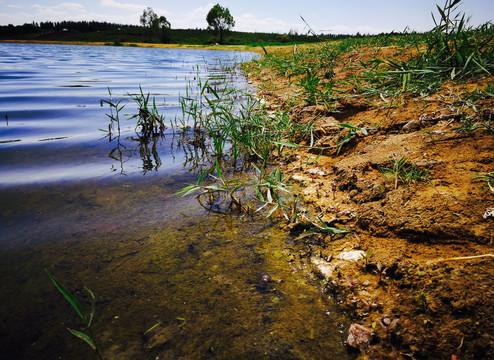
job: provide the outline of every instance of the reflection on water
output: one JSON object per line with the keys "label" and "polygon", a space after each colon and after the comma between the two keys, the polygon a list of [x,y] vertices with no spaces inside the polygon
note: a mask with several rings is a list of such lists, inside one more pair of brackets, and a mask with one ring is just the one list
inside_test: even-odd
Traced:
{"label": "reflection on water", "polygon": [[[44,270],[48,269],[83,301],[88,312],[90,301],[83,287],[91,289],[96,297],[96,315],[92,327],[105,359],[350,359],[342,340],[348,321],[331,299],[316,288],[308,270],[297,254],[303,247],[268,219],[246,215],[209,213],[192,197],[179,198],[174,192],[197,180],[190,170],[211,162],[205,146],[197,146],[171,130],[145,139],[139,137],[132,125],[125,125],[117,137],[106,138],[98,129],[107,125],[106,108],[100,107],[99,98],[88,90],[97,87],[103,94],[108,81],[122,94],[146,80],[155,93],[169,92],[159,76],[203,55],[185,53],[167,61],[159,51],[139,53],[139,49],[91,49],[72,47],[49,47],[57,56],[41,59],[44,48],[5,47],[0,43],[3,66],[11,66],[14,71],[1,70],[0,77],[9,86],[0,90],[1,111],[8,113],[8,123],[0,127],[0,272],[3,287],[0,293],[0,344],[3,359],[96,359],[88,345],[71,335],[65,328],[83,330],[76,314],[50,281]],[[140,75],[130,79],[124,77],[132,68]],[[143,70],[157,76],[143,79]],[[144,66],[135,59],[144,59],[148,62]],[[31,65],[22,65],[21,58]]]}

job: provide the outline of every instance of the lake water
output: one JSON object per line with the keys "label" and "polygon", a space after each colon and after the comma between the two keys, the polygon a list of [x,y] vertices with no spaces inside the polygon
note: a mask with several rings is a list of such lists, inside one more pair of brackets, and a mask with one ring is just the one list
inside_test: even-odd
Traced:
{"label": "lake water", "polygon": [[[194,50],[18,44],[0,44],[0,270],[0,347],[3,359],[97,359],[90,346],[68,332],[67,328],[85,331],[78,317],[46,275],[46,268],[77,295],[89,313],[90,303],[85,287],[93,291],[96,298],[96,312],[92,328],[105,359],[350,359],[343,342],[349,322],[331,299],[317,288],[317,282],[296,254],[305,249],[273,221],[249,215],[207,212],[192,196],[180,198],[173,193],[196,180],[199,166],[208,166],[205,157],[180,143],[171,131],[144,144],[135,137],[134,124],[123,122],[121,141],[125,147],[124,156],[115,156],[115,141],[110,141],[101,130],[108,127],[108,106],[102,106],[101,99],[109,99],[108,87],[115,99],[137,93],[140,86],[154,98],[160,111],[172,120],[179,114],[179,96],[199,79],[227,77],[237,86],[247,86],[240,75],[222,72],[225,65],[251,58],[252,54]],[[136,113],[130,103],[122,113]],[[271,281],[262,282],[264,274],[269,274]]]}
{"label": "lake water", "polygon": [[[243,79],[231,73],[225,74],[221,68],[253,57],[253,54],[237,52],[140,48],[71,46],[28,44],[0,44],[0,157],[0,186],[106,177],[117,171],[122,171],[128,175],[145,173],[149,170],[158,170],[161,165],[168,171],[173,167],[180,168],[184,160],[182,155],[173,153],[170,146],[171,136],[156,140],[151,144],[147,144],[148,151],[154,144],[158,161],[146,159],[140,141],[133,141],[135,122],[122,120],[122,138],[126,139],[125,169],[120,162],[108,156],[116,143],[103,140],[105,133],[98,129],[108,129],[110,108],[100,100],[109,100],[108,87],[115,102],[120,98],[138,94],[140,85],[144,93],[155,99],[159,111],[170,121],[180,114],[179,97],[185,93],[187,87],[196,88],[199,77],[204,80],[227,76],[245,86]],[[136,113],[136,103],[123,101],[127,104],[119,116]]]}

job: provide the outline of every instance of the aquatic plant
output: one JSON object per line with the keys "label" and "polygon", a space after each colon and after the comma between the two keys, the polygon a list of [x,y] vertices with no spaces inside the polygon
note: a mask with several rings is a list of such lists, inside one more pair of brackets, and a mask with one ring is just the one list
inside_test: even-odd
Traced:
{"label": "aquatic plant", "polygon": [[345,235],[350,233],[350,231],[346,229],[330,226],[323,221],[320,217],[316,217],[317,221],[310,221],[311,225],[310,229],[306,230],[300,235],[297,238],[297,240],[310,236],[314,234],[319,233],[329,235],[332,237],[336,235]]}
{"label": "aquatic plant", "polygon": [[144,138],[150,138],[158,134],[162,134],[165,128],[164,120],[165,121],[164,116],[159,114],[156,104],[155,98],[153,97],[151,106],[149,102],[150,93],[144,94],[140,85],[139,87],[140,93],[135,95],[128,94],[138,107],[138,113],[130,116],[129,120],[137,118],[136,128],[140,127],[139,135]]}
{"label": "aquatic plant", "polygon": [[[146,172],[152,170],[156,170],[162,165],[156,148],[158,140],[164,137],[165,124],[164,123],[164,117],[158,113],[156,103],[154,97],[151,104],[149,99],[150,94],[144,94],[140,85],[140,94],[134,95],[128,94],[138,107],[138,112],[135,114],[125,114],[127,120],[138,119],[135,128],[136,137],[128,137],[121,139],[120,111],[131,102],[126,98],[122,98],[115,102],[112,97],[112,93],[110,88],[107,89],[110,96],[109,100],[101,99],[101,104],[108,104],[111,112],[106,114],[110,119],[108,130],[100,129],[102,131],[106,132],[110,142],[115,142],[115,147],[110,151],[108,156],[120,163],[120,173],[125,174],[124,167],[124,163],[136,153],[138,153],[143,163],[142,169]],[[124,140],[131,140],[138,144],[136,148],[129,146],[129,142]]]}
{"label": "aquatic plant", "polygon": [[108,91],[110,98],[109,100],[101,99],[100,104],[107,103],[110,107],[110,113],[105,114],[110,118],[110,122],[108,126],[108,130],[100,129],[101,131],[106,132],[109,138],[111,142],[112,139],[112,134],[115,130],[115,125],[117,128],[117,137],[119,137],[121,129],[120,126],[120,118],[119,114],[122,109],[127,105],[121,103],[125,100],[123,98],[118,100],[117,102],[113,102],[111,89],[108,87]]}
{"label": "aquatic plant", "polygon": [[199,96],[194,97],[192,91],[187,91],[187,96],[181,97],[181,105],[183,116],[182,124],[186,124],[192,117],[194,134],[192,136],[199,135],[203,142],[207,140],[213,144],[212,149],[218,157],[224,157],[227,150],[231,150],[231,156],[235,162],[241,154],[251,157],[262,162],[262,168],[276,155],[280,155],[282,149],[293,144],[294,139],[304,137],[311,133],[312,124],[300,125],[292,122],[286,111],[269,114],[250,93],[238,90],[221,83],[213,86],[209,81],[200,83]]}
{"label": "aquatic plant", "polygon": [[[137,114],[125,114],[128,116],[127,120],[137,119],[136,126],[135,126],[137,135],[142,138],[150,138],[157,135],[162,135],[166,127],[165,124],[165,117],[159,113],[154,96],[150,104],[150,93],[144,94],[141,86],[139,86],[139,94],[127,94],[130,98],[137,106]],[[107,130],[101,129],[100,130],[108,133],[111,142],[111,135],[116,125],[117,127],[118,135],[120,135],[120,112],[130,101],[124,97],[115,102],[113,101],[111,89],[107,88],[111,99],[108,100],[104,99],[100,100],[101,104],[105,103],[110,106],[110,113],[105,114],[110,118],[110,123]]]}
{"label": "aquatic plant", "polygon": [[[237,195],[237,192],[245,187],[245,183],[242,182],[241,179],[232,179],[228,180],[223,177],[219,162],[216,159],[216,167],[215,165],[216,176],[209,174],[210,177],[217,181],[215,182],[217,183],[204,185],[202,183],[208,174],[209,170],[205,170],[199,177],[196,184],[187,186],[175,193],[184,197],[195,192],[199,192],[197,197],[201,205],[207,209],[211,210],[217,201],[217,197],[226,196],[229,200],[228,209],[231,209],[234,204],[240,212],[243,210],[248,211],[247,207],[243,206],[242,202]],[[206,207],[202,201],[202,197],[205,197],[209,200]]]}
{"label": "aquatic plant", "polygon": [[[266,176],[265,171],[260,169],[253,164],[256,172],[255,176],[251,179],[255,182],[251,185],[257,196],[257,200],[264,204],[258,208],[256,212],[260,211],[266,207],[271,207],[267,215],[268,218],[277,211],[289,221],[297,221],[298,214],[297,205],[297,200],[288,189],[289,186],[286,184],[281,171],[279,168],[274,169],[270,174]],[[285,196],[282,195],[283,192]]]}
{"label": "aquatic plant", "polygon": [[91,311],[88,317],[77,298],[58,280],[47,270],[45,270],[49,277],[53,283],[64,297],[69,303],[76,312],[80,319],[82,320],[83,324],[87,331],[87,334],[73,329],[68,328],[68,331],[77,337],[81,339],[91,346],[91,347],[96,353],[99,359],[103,359],[96,342],[91,327],[92,323],[95,313],[96,308],[95,301],[95,297],[92,291],[87,288],[84,288],[91,298]]}
{"label": "aquatic plant", "polygon": [[[186,196],[190,194],[198,192],[197,198],[200,204],[205,208],[209,210],[216,208],[221,209],[221,203],[226,202],[226,210],[232,210],[233,208],[238,211],[248,212],[252,211],[259,212],[267,210],[267,217],[277,214],[289,221],[297,221],[298,212],[297,207],[298,201],[288,188],[289,186],[285,183],[280,169],[275,169],[267,175],[265,170],[258,168],[255,164],[251,164],[255,171],[254,176],[248,179],[244,178],[238,178],[226,179],[221,169],[220,162],[216,160],[215,171],[216,175],[209,174],[209,169],[204,170],[195,184],[189,185],[176,192],[177,195]],[[254,202],[260,204],[257,208],[253,206]],[[203,198],[207,198],[207,204],[204,203]]]}

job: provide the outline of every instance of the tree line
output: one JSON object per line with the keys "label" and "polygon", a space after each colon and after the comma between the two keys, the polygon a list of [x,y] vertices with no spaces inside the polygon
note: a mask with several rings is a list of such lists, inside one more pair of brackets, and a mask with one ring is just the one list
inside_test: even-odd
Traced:
{"label": "tree line", "polygon": [[[288,34],[250,33],[238,32],[232,32],[235,22],[228,8],[217,4],[211,8],[206,17],[208,25],[207,29],[172,29],[171,23],[165,17],[155,13],[151,7],[144,9],[139,19],[140,25],[130,25],[93,21],[84,21],[34,22],[16,26],[12,25],[0,26],[0,39],[45,40],[88,41],[109,41],[120,44],[124,42],[156,42],[167,43],[172,42],[192,44],[221,43],[239,44],[264,43],[288,43],[313,42],[322,40],[315,36],[300,35],[292,31]],[[225,37],[230,31],[232,36]]]}
{"label": "tree line", "polygon": [[0,26],[0,30],[3,35],[13,35],[31,33],[37,33],[58,31],[71,30],[69,31],[89,32],[103,30],[123,28],[134,28],[139,27],[134,25],[126,25],[106,22],[90,21],[63,21],[57,22],[47,21],[45,22],[38,22],[26,23],[22,25],[15,26],[11,24],[4,26]]}
{"label": "tree line", "polygon": [[[3,37],[13,36],[31,33],[58,32],[68,31],[85,32],[89,32],[113,29],[134,28],[139,26],[118,24],[94,21],[64,21],[56,22],[49,21],[37,23],[38,22],[27,23],[17,26],[10,24],[6,26],[0,26],[0,32]],[[140,17],[140,24],[147,29],[150,43],[152,40],[153,35],[159,34],[161,42],[166,43],[170,42],[171,38],[170,33],[171,25],[165,16],[158,16],[151,7],[145,9]],[[223,43],[225,33],[231,29],[235,23],[229,11],[229,9],[216,4],[209,12],[206,18],[208,25],[208,29],[213,31],[219,35],[219,42]]]}

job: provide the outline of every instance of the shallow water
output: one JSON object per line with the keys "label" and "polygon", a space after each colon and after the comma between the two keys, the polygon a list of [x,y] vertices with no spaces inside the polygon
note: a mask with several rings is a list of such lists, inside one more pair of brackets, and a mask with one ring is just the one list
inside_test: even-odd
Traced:
{"label": "shallow water", "polygon": [[[349,324],[332,300],[317,289],[304,264],[295,256],[300,246],[275,223],[261,217],[207,212],[192,196],[180,198],[173,193],[195,180],[198,157],[177,146],[171,133],[156,144],[159,161],[150,153],[151,166],[147,169],[142,152],[122,163],[107,157],[113,146],[97,132],[101,122],[107,121],[97,95],[83,107],[69,106],[71,112],[91,110],[80,116],[44,117],[43,105],[50,111],[52,105],[31,99],[52,92],[53,81],[36,81],[29,77],[48,78],[41,70],[29,70],[18,61],[42,62],[39,53],[22,50],[24,55],[9,60],[16,71],[2,73],[1,111],[8,112],[8,126],[0,128],[0,138],[22,140],[0,144],[0,277],[3,281],[0,296],[0,345],[3,359],[89,359],[97,357],[88,345],[68,332],[67,327],[84,331],[74,311],[49,280],[44,270],[48,270],[79,296],[89,312],[90,300],[83,287],[91,288],[97,299],[93,330],[105,359],[351,359],[342,341]],[[140,84],[121,76],[111,77],[130,68],[153,70],[151,65],[139,64],[138,59],[152,57],[137,55],[141,49],[121,49],[81,50],[76,48],[71,51],[81,59],[62,54],[55,60],[43,60],[60,74],[67,74],[61,84],[80,83],[69,76],[70,71],[62,65],[63,61],[84,69],[92,62],[106,64],[101,58],[113,59],[113,55],[89,56],[93,52],[121,52],[122,68],[117,60],[105,66],[109,71],[93,66],[99,78],[108,80],[123,93]],[[17,76],[27,89],[12,89],[29,100],[15,105],[14,95],[7,102],[8,84]],[[202,55],[177,53],[175,63],[183,64],[190,55],[197,59]],[[67,138],[59,140],[38,141],[55,133]],[[60,122],[81,122],[74,127],[60,128]],[[158,80],[154,79],[156,93],[165,93]],[[155,49],[152,56],[159,58],[164,55]],[[269,274],[270,282],[263,281],[264,274]],[[105,84],[99,90],[105,95]]]}
{"label": "shallow water", "polygon": [[[135,121],[124,120],[137,112],[136,103],[127,101],[130,95],[138,95],[141,87],[144,93],[155,99],[158,110],[169,122],[181,115],[179,97],[186,95],[186,88],[197,89],[199,79],[216,81],[220,78],[228,78],[239,86],[246,87],[245,81],[234,72],[225,72],[223,68],[247,59],[251,59],[255,54],[235,52],[144,48],[77,46],[30,44],[0,44],[0,155],[0,186],[86,179],[112,176],[116,172],[123,172],[127,175],[141,175],[151,170],[159,170],[167,172],[169,167],[181,167],[184,160],[183,153],[173,153],[171,146],[171,130],[165,139],[155,139],[152,143],[144,144],[135,135]],[[117,146],[116,138],[110,142],[101,129],[108,130],[110,108],[100,100],[118,101],[123,97],[126,105],[120,113],[122,131],[120,149],[125,149],[122,158],[109,157]],[[143,153],[151,153],[151,162]],[[91,163],[91,169],[84,168],[86,163]]]}

